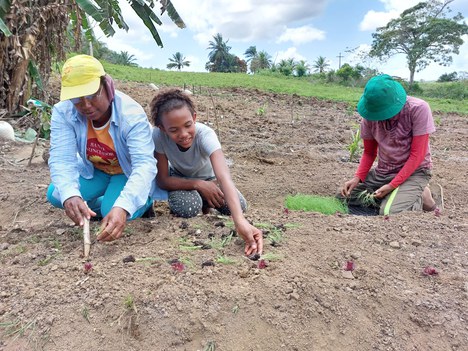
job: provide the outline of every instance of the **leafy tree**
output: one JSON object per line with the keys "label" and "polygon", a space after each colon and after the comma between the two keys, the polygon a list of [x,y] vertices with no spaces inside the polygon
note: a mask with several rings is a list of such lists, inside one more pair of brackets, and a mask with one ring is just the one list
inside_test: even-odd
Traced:
{"label": "leafy tree", "polygon": [[265,51],[260,51],[256,56],[250,63],[250,69],[253,73],[257,72],[261,70],[268,69],[272,66],[271,56]]}
{"label": "leafy tree", "polygon": [[445,73],[440,76],[437,81],[438,82],[453,82],[458,80],[457,73],[458,72],[453,72],[451,73]]}
{"label": "leafy tree", "polygon": [[[63,60],[68,52],[73,51],[78,53],[81,49],[83,32],[88,41],[93,40],[94,36],[92,29],[91,19],[98,24],[102,31],[108,36],[112,36],[117,28],[128,30],[128,26],[124,20],[118,0],[44,0],[26,1],[0,0],[0,66],[2,70],[0,77],[0,109],[5,109],[11,113],[16,112],[32,95],[47,102],[48,98],[47,83],[51,72],[52,60]],[[186,26],[169,0],[128,0],[129,4],[150,31],[156,43],[162,47],[162,43],[155,25],[163,25],[161,20],[154,11],[155,6],[159,1],[162,16],[165,12],[180,29]]]}
{"label": "leafy tree", "polygon": [[341,67],[341,68],[336,71],[336,76],[338,76],[342,81],[346,82],[350,80],[351,79],[357,80],[361,78],[362,78],[362,74],[365,69],[364,67],[360,65],[355,65],[357,66],[353,67],[347,63],[344,63]]}
{"label": "leafy tree", "polygon": [[177,68],[179,72],[183,67],[189,67],[190,65],[190,61],[187,61],[183,54],[179,52],[175,52],[177,53],[173,54],[172,58],[169,58],[170,63],[166,65],[168,69]]}
{"label": "leafy tree", "polygon": [[325,57],[321,56],[319,56],[314,62],[312,67],[313,67],[315,72],[322,73],[324,73],[329,66],[330,66]]}
{"label": "leafy tree", "polygon": [[209,60],[204,67],[210,72],[247,72],[247,65],[245,61],[230,53],[229,52],[231,47],[227,45],[228,41],[224,41],[222,35],[218,33],[213,37],[214,41],[210,41],[209,44],[208,50],[211,50],[208,56]]}
{"label": "leafy tree", "polygon": [[310,70],[310,68],[306,61],[304,60],[300,60],[295,66],[295,72],[298,77],[302,77],[308,74]]}
{"label": "leafy tree", "polygon": [[463,16],[459,13],[451,18],[446,17],[450,11],[448,5],[455,0],[428,0],[406,10],[396,19],[391,20],[385,27],[379,27],[373,35],[373,41],[370,56],[383,58],[402,53],[406,55],[410,76],[409,85],[413,84],[415,72],[424,69],[431,62],[437,62],[441,65],[448,66],[452,61],[451,53],[458,54],[459,48],[463,43],[462,36],[468,34],[468,27],[463,20]]}

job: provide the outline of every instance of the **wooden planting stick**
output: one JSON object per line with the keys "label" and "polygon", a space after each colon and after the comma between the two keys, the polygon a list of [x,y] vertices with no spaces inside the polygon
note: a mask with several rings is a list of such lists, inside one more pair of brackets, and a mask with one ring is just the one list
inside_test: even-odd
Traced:
{"label": "wooden planting stick", "polygon": [[89,219],[85,218],[84,219],[83,231],[84,245],[84,258],[87,259],[88,259],[90,251],[91,243],[90,234]]}
{"label": "wooden planting stick", "polygon": [[[84,258],[87,259],[89,258],[90,249],[91,245],[90,232],[89,221],[90,220],[85,217],[84,220],[83,230],[84,248]],[[86,200],[85,203],[87,205]]]}

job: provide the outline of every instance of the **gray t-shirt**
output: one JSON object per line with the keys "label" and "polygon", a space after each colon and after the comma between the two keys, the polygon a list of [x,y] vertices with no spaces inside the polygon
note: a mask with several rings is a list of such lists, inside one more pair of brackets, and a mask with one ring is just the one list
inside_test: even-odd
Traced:
{"label": "gray t-shirt", "polygon": [[189,178],[206,180],[215,176],[210,159],[211,154],[216,150],[221,149],[221,145],[213,129],[201,123],[196,123],[195,137],[191,147],[185,151],[181,151],[175,142],[171,140],[169,136],[156,127],[153,128],[153,139],[155,146],[155,151],[161,154],[165,154],[170,164],[170,166],[178,175]]}

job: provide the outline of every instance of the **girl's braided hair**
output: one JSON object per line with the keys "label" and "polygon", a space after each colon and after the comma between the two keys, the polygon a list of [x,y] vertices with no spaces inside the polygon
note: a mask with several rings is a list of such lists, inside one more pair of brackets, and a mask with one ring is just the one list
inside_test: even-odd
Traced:
{"label": "girl's braided hair", "polygon": [[166,113],[179,108],[187,107],[193,116],[195,113],[195,105],[193,101],[189,95],[182,90],[177,88],[174,88],[160,91],[153,99],[150,104],[150,114],[152,123],[156,126],[162,125],[162,116]]}

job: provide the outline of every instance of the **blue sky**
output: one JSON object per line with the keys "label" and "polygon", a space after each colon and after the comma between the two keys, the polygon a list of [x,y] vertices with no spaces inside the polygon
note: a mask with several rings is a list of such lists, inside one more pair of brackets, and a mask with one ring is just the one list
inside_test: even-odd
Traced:
{"label": "blue sky", "polygon": [[[106,42],[109,48],[116,51],[126,51],[135,56],[140,66],[166,69],[170,57],[179,50],[192,64],[184,71],[204,72],[209,53],[208,46],[216,33],[220,33],[231,48],[230,52],[242,58],[245,51],[251,45],[256,46],[257,51],[264,50],[268,52],[274,61],[291,58],[307,61],[311,65],[320,56],[326,57],[332,69],[338,69],[340,52],[342,56],[341,63],[363,64],[367,67],[378,68],[381,72],[409,79],[409,74],[404,55],[399,55],[382,64],[374,60],[363,62],[354,54],[347,52],[350,48],[368,49],[372,41],[372,34],[377,27],[385,25],[392,18],[398,17],[401,12],[419,2],[418,0],[243,0],[171,0],[188,27],[184,29],[177,28],[166,15],[162,15],[163,26],[157,27],[164,45],[162,49],[156,45],[149,32],[129,6],[125,0],[119,0],[123,11],[124,17],[130,28],[128,32],[119,29],[113,37],[107,38],[96,33],[100,41]],[[441,74],[456,71],[468,71],[468,36],[466,36],[459,55],[453,56],[454,63],[448,67],[433,64],[415,75],[415,80],[436,80]],[[468,12],[468,0],[455,0],[450,6],[453,15],[460,11],[465,17]]]}

